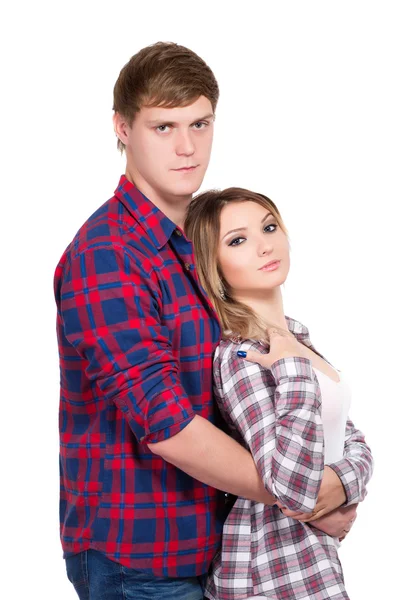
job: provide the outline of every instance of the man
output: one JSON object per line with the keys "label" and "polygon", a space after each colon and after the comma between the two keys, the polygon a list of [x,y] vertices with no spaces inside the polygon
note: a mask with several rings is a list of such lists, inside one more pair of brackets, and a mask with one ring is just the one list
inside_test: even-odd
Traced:
{"label": "man", "polygon": [[[198,281],[191,246],[181,229],[188,204],[202,182],[210,158],[215,112],[219,91],[215,77],[204,61],[186,47],[160,42],[135,54],[122,70],[114,88],[114,125],[120,149],[126,152],[127,165],[114,196],[96,211],[78,232],[61,259],[55,274],[55,291],[58,310],[57,328],[60,352],[61,388],[60,410],[61,534],[68,575],[81,599],[159,598],[201,599],[205,575],[219,545],[224,513],[221,490],[272,505],[275,499],[266,492],[249,453],[214,424],[218,422],[212,396],[212,355],[221,335],[217,318]],[[346,501],[345,490],[334,472],[324,488],[332,509]]]}

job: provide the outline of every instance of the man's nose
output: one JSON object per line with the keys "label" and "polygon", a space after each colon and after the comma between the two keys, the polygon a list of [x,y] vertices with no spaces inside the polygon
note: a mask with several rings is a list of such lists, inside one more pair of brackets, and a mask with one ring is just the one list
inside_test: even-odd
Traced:
{"label": "man's nose", "polygon": [[177,133],[176,146],[176,152],[178,156],[192,156],[195,150],[194,144],[192,140],[190,131],[181,131]]}

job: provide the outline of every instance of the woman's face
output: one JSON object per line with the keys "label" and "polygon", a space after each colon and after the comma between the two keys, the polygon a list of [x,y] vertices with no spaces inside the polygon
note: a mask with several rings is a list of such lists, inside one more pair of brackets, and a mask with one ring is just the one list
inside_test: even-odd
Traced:
{"label": "woman's face", "polygon": [[224,278],[231,288],[234,297],[258,297],[262,293],[273,290],[285,282],[288,274],[290,263],[288,238],[279,226],[277,221],[267,208],[251,201],[229,203],[222,209],[220,224],[220,236],[218,252],[218,263]]}

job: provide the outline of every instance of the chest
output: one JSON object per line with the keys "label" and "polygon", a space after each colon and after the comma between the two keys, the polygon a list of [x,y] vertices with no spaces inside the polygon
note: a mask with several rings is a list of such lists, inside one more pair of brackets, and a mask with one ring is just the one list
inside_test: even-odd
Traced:
{"label": "chest", "polygon": [[193,255],[191,251],[191,245],[186,243],[177,248],[174,244],[166,247],[161,254],[162,262],[156,270],[160,293],[158,309],[164,332],[169,337],[174,353],[178,353],[183,359],[198,360],[205,356],[211,356],[220,340],[220,328],[218,320],[213,308],[200,284],[197,274]]}
{"label": "chest", "polygon": [[326,376],[333,382],[339,382],[339,376],[336,370],[325,360],[319,355],[311,349],[301,344],[301,350],[303,354],[310,360],[314,368],[315,368],[321,372]]}

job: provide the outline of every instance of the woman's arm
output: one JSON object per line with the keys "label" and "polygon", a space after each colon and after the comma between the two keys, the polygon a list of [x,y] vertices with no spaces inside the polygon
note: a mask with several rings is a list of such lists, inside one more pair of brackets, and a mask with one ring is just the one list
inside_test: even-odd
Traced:
{"label": "woman's arm", "polygon": [[[370,448],[366,443],[363,433],[355,428],[353,422],[348,418],[346,425],[345,441],[343,458],[336,462],[325,466],[326,473],[333,485],[324,487],[324,481],[320,490],[320,494],[312,516],[308,514],[285,509],[281,511],[286,515],[301,521],[313,523],[323,516],[327,516],[338,507],[337,495],[344,491],[345,496],[339,505],[345,507],[359,503],[364,499],[367,493],[366,486],[373,472],[373,460]],[[336,480],[339,485],[334,485]]]}
{"label": "woman's arm", "polygon": [[366,486],[372,475],[373,469],[373,459],[371,451],[365,440],[363,433],[356,429],[352,421],[348,419],[346,425],[346,430],[344,450],[344,455],[341,460],[328,465],[333,469],[340,479],[345,490],[346,498],[345,506],[361,502],[365,497],[367,493]]}
{"label": "woman's arm", "polygon": [[[324,470],[324,449],[320,394],[310,361],[303,357],[288,357],[275,361],[269,370],[240,358],[229,348],[217,358],[214,372],[217,391],[217,400],[224,415],[238,430],[253,455],[258,470],[268,491],[284,505],[294,511],[312,512],[315,506]],[[252,344],[241,344],[241,350],[250,348]]]}

